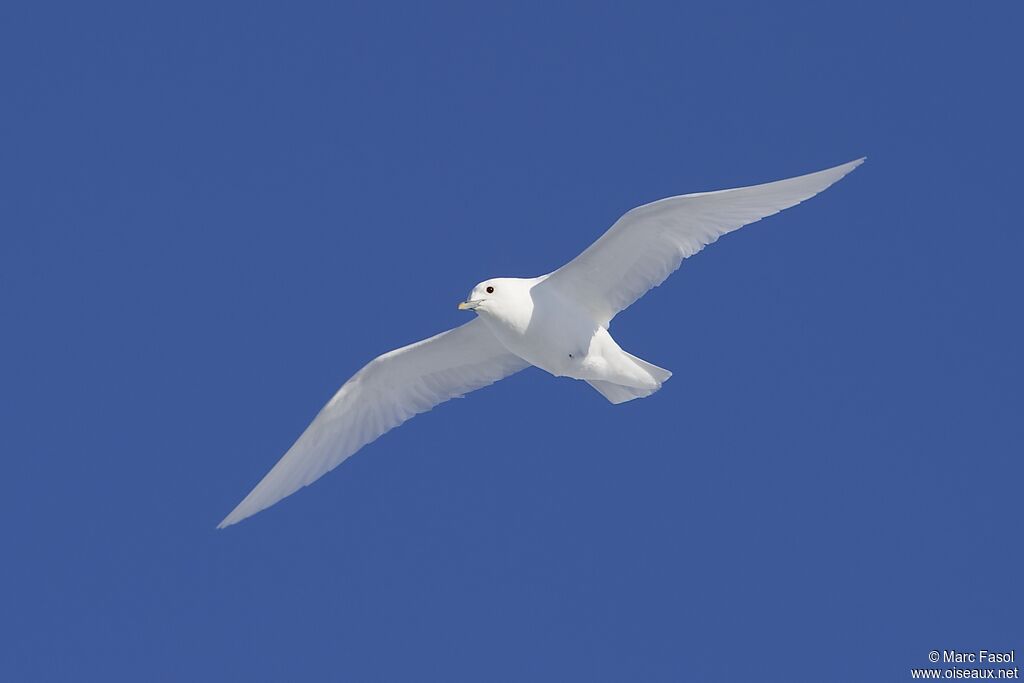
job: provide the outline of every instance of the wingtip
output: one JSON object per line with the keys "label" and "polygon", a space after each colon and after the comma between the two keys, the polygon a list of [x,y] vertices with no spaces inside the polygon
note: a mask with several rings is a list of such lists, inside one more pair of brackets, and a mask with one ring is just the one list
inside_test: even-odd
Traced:
{"label": "wingtip", "polygon": [[794,181],[813,178],[819,178],[827,180],[828,184],[817,191],[819,192],[846,176],[866,161],[866,156],[828,168],[787,179],[787,181]]}
{"label": "wingtip", "polygon": [[865,162],[867,157],[864,156],[834,167],[833,166],[834,170],[842,170],[844,174],[848,173],[858,167]]}
{"label": "wingtip", "polygon": [[227,528],[241,521],[252,514],[252,513],[243,514],[240,510],[242,503],[235,507],[216,527],[218,530]]}
{"label": "wingtip", "polygon": [[824,177],[830,177],[834,179],[829,184],[836,182],[850,173],[866,161],[867,156],[865,156],[819,172]]}

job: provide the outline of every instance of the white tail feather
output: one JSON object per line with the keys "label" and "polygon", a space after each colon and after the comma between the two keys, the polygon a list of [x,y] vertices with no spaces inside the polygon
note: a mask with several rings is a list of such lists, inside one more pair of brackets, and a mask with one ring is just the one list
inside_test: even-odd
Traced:
{"label": "white tail feather", "polygon": [[587,380],[589,384],[609,401],[614,404],[618,404],[639,398],[647,397],[660,389],[662,384],[670,378],[672,373],[665,369],[647,362],[626,352],[622,352],[650,375],[656,384],[652,387],[632,387],[599,380]]}

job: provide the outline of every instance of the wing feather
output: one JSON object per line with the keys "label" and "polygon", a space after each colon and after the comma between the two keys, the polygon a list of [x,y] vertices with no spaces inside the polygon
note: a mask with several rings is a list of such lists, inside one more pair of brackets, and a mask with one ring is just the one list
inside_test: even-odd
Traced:
{"label": "wing feather", "polygon": [[469,323],[427,339],[384,354],[373,360],[348,380],[320,412],[295,443],[248,495],[217,527],[222,528],[238,522],[268,507],[321,477],[367,444],[415,415],[429,410],[438,404],[491,384],[528,366],[526,362],[505,349],[477,317]]}
{"label": "wing feather", "polygon": [[630,305],[651,289],[659,285],[688,258],[725,234],[806,200],[830,186],[862,163],[863,158],[833,168],[776,182],[740,188],[670,197],[632,209],[624,215],[594,243],[573,260],[550,275],[546,282],[585,304],[596,320],[606,327],[616,314]]}

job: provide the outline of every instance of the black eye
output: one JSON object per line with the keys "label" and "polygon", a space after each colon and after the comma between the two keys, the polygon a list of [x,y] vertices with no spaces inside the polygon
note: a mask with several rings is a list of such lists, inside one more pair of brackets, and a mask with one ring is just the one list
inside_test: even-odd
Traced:
{"label": "black eye", "polygon": [[488,286],[485,291],[489,294],[492,294],[494,291],[494,287],[492,286]]}

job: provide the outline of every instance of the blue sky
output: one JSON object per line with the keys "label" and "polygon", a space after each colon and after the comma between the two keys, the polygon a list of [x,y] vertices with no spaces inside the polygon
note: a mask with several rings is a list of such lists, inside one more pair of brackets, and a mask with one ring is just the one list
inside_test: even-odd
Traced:
{"label": "blue sky", "polygon": [[[1021,648],[1022,315],[1020,8],[1014,4],[879,4],[525,5],[174,4],[20,4],[0,9],[0,231],[0,368],[6,491],[2,497],[3,680],[613,681],[904,680],[932,649]],[[531,370],[406,423],[309,488],[235,528],[214,529],[347,377],[375,355],[466,321],[453,304],[482,278],[546,273],[578,253],[628,208],[663,196],[770,181],[866,156],[869,163],[813,201],[719,240],[614,322],[622,347],[676,373],[654,397],[614,407],[585,385]]]}

